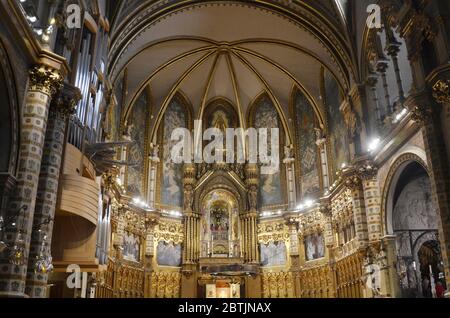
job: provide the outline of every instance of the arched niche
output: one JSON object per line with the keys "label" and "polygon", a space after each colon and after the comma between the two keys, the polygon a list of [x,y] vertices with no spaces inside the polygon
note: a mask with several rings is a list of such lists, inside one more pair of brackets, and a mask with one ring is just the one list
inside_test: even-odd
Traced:
{"label": "arched niche", "polygon": [[400,289],[403,296],[408,297],[427,297],[431,296],[431,290],[428,286],[427,280],[436,281],[442,278],[444,272],[438,232],[440,216],[433,197],[431,183],[427,167],[420,158],[412,154],[405,154],[396,160],[388,177],[386,196],[384,202],[386,211],[385,215],[386,219],[387,233],[395,237],[396,267]]}
{"label": "arched niche", "polygon": [[159,198],[159,204],[162,209],[171,209],[180,210],[183,206],[183,164],[177,164],[171,161],[171,150],[176,142],[171,140],[171,135],[174,130],[178,128],[183,128],[192,129],[192,109],[188,101],[179,91],[171,100],[161,121],[158,128],[158,145],[160,145],[160,150],[159,152],[160,160],[158,172],[158,179],[157,198]]}
{"label": "arched niche", "polygon": [[409,165],[413,164],[423,167],[420,169],[424,171],[428,176],[429,174],[428,168],[424,160],[417,155],[412,153],[405,153],[396,159],[392,165],[386,179],[385,185],[383,190],[382,201],[381,208],[382,206],[383,233],[386,235],[394,235],[393,218],[393,213],[395,206],[395,196],[397,188],[400,178],[406,169]]}
{"label": "arched niche", "polygon": [[240,257],[241,253],[240,238],[239,205],[238,201],[233,193],[222,188],[210,190],[201,200],[200,242],[201,241],[200,257]]}
{"label": "arched niche", "polygon": [[206,107],[204,111],[202,120],[203,124],[203,129],[210,128],[222,128],[219,126],[214,126],[220,124],[219,122],[225,121],[226,128],[235,128],[239,127],[239,123],[238,114],[235,107],[233,103],[225,98],[218,97],[211,100]]}
{"label": "arched niche", "polygon": [[261,210],[271,210],[283,208],[287,201],[286,192],[285,171],[284,166],[282,163],[286,132],[284,131],[278,111],[270,98],[266,93],[262,93],[252,104],[249,109],[248,118],[248,127],[252,127],[256,129],[264,128],[268,128],[268,150],[271,151],[271,136],[270,131],[273,127],[279,129],[279,140],[278,149],[280,161],[278,172],[270,174],[264,174],[260,173],[259,179],[258,200],[258,208]]}

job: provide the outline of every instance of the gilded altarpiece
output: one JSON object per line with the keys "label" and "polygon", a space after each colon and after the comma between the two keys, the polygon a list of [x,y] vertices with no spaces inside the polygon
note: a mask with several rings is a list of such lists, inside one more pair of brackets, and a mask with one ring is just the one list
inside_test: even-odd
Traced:
{"label": "gilded altarpiece", "polygon": [[294,297],[295,293],[294,280],[294,274],[289,270],[290,264],[288,251],[290,246],[290,237],[288,228],[283,221],[264,222],[258,225],[258,241],[261,255],[262,277],[262,292],[264,298],[289,298]]}

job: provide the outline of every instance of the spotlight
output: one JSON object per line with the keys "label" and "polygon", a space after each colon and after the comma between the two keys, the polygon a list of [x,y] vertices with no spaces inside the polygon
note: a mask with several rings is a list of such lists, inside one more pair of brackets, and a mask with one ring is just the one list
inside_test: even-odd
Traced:
{"label": "spotlight", "polygon": [[380,143],[380,139],[378,138],[374,138],[369,144],[368,151],[371,152],[375,151],[378,147]]}

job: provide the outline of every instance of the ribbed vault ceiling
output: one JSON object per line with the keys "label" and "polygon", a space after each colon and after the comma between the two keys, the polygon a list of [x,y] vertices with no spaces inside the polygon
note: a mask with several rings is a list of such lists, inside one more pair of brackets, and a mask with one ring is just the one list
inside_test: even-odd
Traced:
{"label": "ribbed vault ceiling", "polygon": [[195,118],[199,118],[210,100],[220,97],[228,100],[238,108],[241,124],[245,124],[249,106],[261,93],[266,92],[277,107],[287,129],[292,130],[289,107],[294,86],[301,87],[318,110],[322,107],[320,75],[322,66],[333,73],[341,82],[345,84],[345,73],[335,60],[335,55],[324,45],[322,41],[305,28],[291,20],[269,11],[246,5],[212,3],[172,12],[143,29],[127,45],[115,60],[110,71],[115,79],[126,69],[128,74],[127,93],[124,99],[125,109],[129,110],[134,101],[146,87],[150,86],[152,107],[152,119],[154,124],[162,117],[165,108],[177,91],[182,93],[193,107]]}

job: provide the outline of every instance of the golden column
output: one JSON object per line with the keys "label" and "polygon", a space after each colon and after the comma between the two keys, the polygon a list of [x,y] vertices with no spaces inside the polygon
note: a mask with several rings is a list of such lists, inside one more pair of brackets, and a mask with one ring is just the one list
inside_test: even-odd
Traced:
{"label": "golden column", "polygon": [[245,213],[241,215],[241,222],[243,226],[244,256],[245,262],[253,264],[259,264],[259,255],[257,239],[257,209],[258,181],[259,170],[257,164],[247,164],[246,169],[246,178],[248,202],[248,209]]}
{"label": "golden column", "polygon": [[43,155],[50,101],[55,92],[60,89],[64,76],[55,68],[62,65],[49,60],[49,65],[39,65],[32,68],[29,74],[29,84],[25,99],[22,115],[21,136],[17,185],[11,197],[8,209],[8,215],[14,218],[14,222],[7,225],[5,236],[9,253],[4,253],[0,261],[0,296],[11,297],[24,297],[30,243],[33,226],[33,216],[35,209],[41,163]]}
{"label": "golden column", "polygon": [[184,164],[184,177],[183,181],[184,185],[184,242],[183,255],[181,292],[183,298],[193,298],[197,297],[197,278],[196,274],[197,270],[197,263],[199,255],[199,247],[200,215],[193,209],[194,197],[194,188],[196,181],[196,169],[195,164]]}
{"label": "golden column", "polygon": [[154,230],[159,221],[160,213],[152,211],[148,213],[145,217],[146,234],[145,245],[144,273],[144,298],[150,298],[152,294],[151,285],[152,287],[152,276],[155,280],[153,273],[154,273],[153,266],[153,262],[155,249],[154,244]]}

